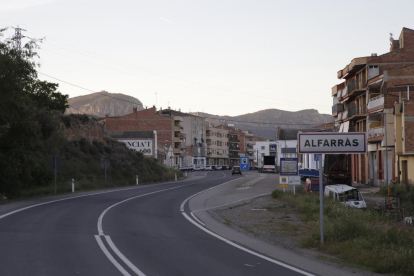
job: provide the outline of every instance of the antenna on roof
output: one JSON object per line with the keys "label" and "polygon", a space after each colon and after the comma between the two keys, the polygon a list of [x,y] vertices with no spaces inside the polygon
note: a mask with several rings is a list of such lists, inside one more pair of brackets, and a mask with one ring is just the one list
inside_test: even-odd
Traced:
{"label": "antenna on roof", "polygon": [[390,34],[390,39],[389,39],[391,43],[390,44],[391,46],[394,40],[392,36],[394,35],[391,33]]}

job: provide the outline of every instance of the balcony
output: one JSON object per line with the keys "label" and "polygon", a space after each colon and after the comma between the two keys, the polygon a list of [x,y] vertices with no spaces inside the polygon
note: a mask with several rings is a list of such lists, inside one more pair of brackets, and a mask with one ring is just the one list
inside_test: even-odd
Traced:
{"label": "balcony", "polygon": [[180,154],[181,152],[181,150],[179,146],[178,148],[174,148],[173,150],[174,154]]}
{"label": "balcony", "polygon": [[181,142],[181,138],[179,136],[175,136],[173,140],[175,142]]}
{"label": "balcony", "polygon": [[345,88],[345,82],[342,83],[337,85],[336,84],[333,88],[332,86],[332,96],[338,95],[336,94],[341,90]]}
{"label": "balcony", "polygon": [[206,131],[206,136],[211,136],[212,135],[211,131]]}
{"label": "balcony", "polygon": [[174,121],[182,122],[182,117],[180,116],[174,116]]}
{"label": "balcony", "polygon": [[384,128],[385,127],[382,126],[378,127],[370,128],[368,132],[368,139],[373,138],[382,138],[378,140],[381,140],[384,135],[385,131],[384,133]]}
{"label": "balcony", "polygon": [[239,157],[239,155],[237,154],[233,154],[235,153],[230,152],[229,157],[231,159],[238,159]]}
{"label": "balcony", "polygon": [[175,125],[174,126],[174,131],[181,131],[181,127],[178,125],[179,126]]}
{"label": "balcony", "polygon": [[206,144],[208,145],[212,145],[212,140],[210,139],[206,139]]}
{"label": "balcony", "polygon": [[338,80],[339,79],[346,77],[348,74],[352,74],[355,73],[361,69],[365,66],[368,60],[368,57],[361,57],[357,58],[354,58],[349,65],[345,66],[345,68],[341,70],[340,69],[337,73]]}
{"label": "balcony", "polygon": [[384,99],[383,95],[380,95],[370,99],[368,103],[368,111],[370,112],[379,110],[383,108],[384,106]]}
{"label": "balcony", "polygon": [[246,151],[249,152],[255,152],[256,150],[252,148],[247,148]]}
{"label": "balcony", "polygon": [[235,137],[231,136],[229,139],[229,142],[232,143],[236,143],[240,142],[240,139],[239,141],[237,136]]}
{"label": "balcony", "polygon": [[238,146],[234,145],[230,145],[229,148],[229,150],[234,151],[240,151],[240,148]]}
{"label": "balcony", "polygon": [[338,112],[343,112],[344,108],[344,104],[340,103],[336,103],[338,104],[334,104],[332,107],[332,116],[337,116],[338,114]]}

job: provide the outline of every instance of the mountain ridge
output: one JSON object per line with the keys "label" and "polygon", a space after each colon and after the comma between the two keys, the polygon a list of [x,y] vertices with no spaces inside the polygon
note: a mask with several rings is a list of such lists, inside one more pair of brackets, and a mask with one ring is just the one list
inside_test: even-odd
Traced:
{"label": "mountain ridge", "polygon": [[[192,112],[188,114],[205,117],[207,121],[215,125],[226,124],[233,124],[238,129],[250,131],[256,136],[274,141],[278,127],[287,128],[308,128],[333,122],[333,117],[328,114],[321,114],[315,109],[307,109],[296,111],[286,111],[278,109],[267,109],[235,116],[226,115],[222,116],[203,112]],[[138,111],[144,109],[142,103],[137,98],[118,93],[109,93],[105,91],[85,95],[68,99],[69,107],[66,112],[68,114],[86,114],[103,117],[107,114],[111,116],[121,116],[132,113],[134,106]]]}

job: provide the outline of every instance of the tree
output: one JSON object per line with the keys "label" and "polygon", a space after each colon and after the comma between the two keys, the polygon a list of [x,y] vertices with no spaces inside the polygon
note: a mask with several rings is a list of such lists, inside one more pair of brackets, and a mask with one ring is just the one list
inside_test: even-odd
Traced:
{"label": "tree", "polygon": [[15,49],[13,38],[3,39],[5,29],[0,29],[0,155],[0,194],[4,194],[10,197],[18,193],[19,189],[29,187],[35,183],[39,184],[39,179],[48,179],[38,173],[44,171],[46,175],[48,170],[44,170],[45,164],[44,160],[39,160],[33,157],[33,153],[40,150],[44,144],[43,137],[41,131],[42,127],[36,119],[40,113],[50,113],[56,111],[63,113],[68,106],[67,101],[68,96],[57,91],[58,84],[40,81],[37,75],[35,57],[36,59],[39,40],[31,40],[23,46],[20,51]]}

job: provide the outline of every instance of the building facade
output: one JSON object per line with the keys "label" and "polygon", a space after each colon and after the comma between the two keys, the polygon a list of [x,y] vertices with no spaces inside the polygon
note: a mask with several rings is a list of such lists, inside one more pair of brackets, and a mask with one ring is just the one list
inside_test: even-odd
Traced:
{"label": "building facade", "polygon": [[[133,113],[122,116],[112,117],[107,115],[105,119],[105,124],[104,131],[116,133],[114,132],[124,131],[122,132],[156,131],[157,141],[153,146],[154,151],[154,155],[158,160],[160,164],[163,164],[171,167],[176,166],[180,163],[181,145],[181,140],[180,136],[182,129],[180,126],[182,122],[182,118],[180,116],[166,115],[162,115],[158,114],[155,107],[138,111],[137,108],[133,108]],[[131,139],[135,137],[127,137]]]}
{"label": "building facade", "polygon": [[229,165],[229,140],[228,136],[229,130],[223,128],[223,126],[219,127],[215,127],[210,124],[206,129],[207,153],[207,165]]}
{"label": "building facade", "polygon": [[351,166],[352,182],[359,182],[368,183],[375,186],[382,186],[387,184],[396,173],[394,165],[395,161],[394,124],[393,111],[395,102],[399,103],[399,94],[394,88],[403,85],[400,74],[401,70],[397,68],[414,65],[414,30],[403,28],[398,40],[392,40],[390,52],[382,55],[371,54],[371,56],[355,58],[344,69],[337,71],[337,78],[345,81],[332,88],[333,105],[332,114],[335,119],[335,127],[340,132],[367,132],[368,146],[368,154],[351,154]]}

